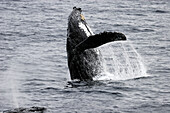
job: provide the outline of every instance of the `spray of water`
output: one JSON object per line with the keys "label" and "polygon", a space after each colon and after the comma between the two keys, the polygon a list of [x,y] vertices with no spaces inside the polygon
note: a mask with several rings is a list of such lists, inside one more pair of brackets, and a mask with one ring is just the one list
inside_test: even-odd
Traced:
{"label": "spray of water", "polygon": [[99,48],[103,57],[103,73],[99,76],[98,76],[94,79],[101,80],[124,80],[136,78],[147,76],[146,69],[144,65],[141,57],[129,41],[125,41],[127,42],[115,42],[109,43],[104,45]]}
{"label": "spray of water", "polygon": [[14,80],[11,80],[11,84],[12,96],[14,104],[15,107],[18,108],[19,108],[19,104],[17,103],[19,103],[17,98],[19,93],[18,94],[18,89],[16,88],[16,84],[12,81]]}
{"label": "spray of water", "polygon": [[5,71],[1,73],[1,82],[0,86],[1,84],[0,90],[4,91],[2,95],[2,97],[4,97],[2,104],[4,104],[5,107],[11,107],[18,108],[19,107],[19,103],[18,98],[20,95],[19,96],[18,85],[18,74],[16,72],[16,65],[14,60],[12,58],[9,64],[8,62],[8,66],[9,68]]}
{"label": "spray of water", "polygon": [[6,81],[7,79],[6,83],[8,83],[7,87],[7,89],[8,87],[10,92],[8,93],[11,93],[13,103],[14,107],[18,108],[19,106],[18,101],[17,97],[18,99],[18,93],[19,95],[18,91],[17,84],[16,80],[17,82],[16,77],[12,71],[11,73],[11,68],[7,73],[7,77]]}

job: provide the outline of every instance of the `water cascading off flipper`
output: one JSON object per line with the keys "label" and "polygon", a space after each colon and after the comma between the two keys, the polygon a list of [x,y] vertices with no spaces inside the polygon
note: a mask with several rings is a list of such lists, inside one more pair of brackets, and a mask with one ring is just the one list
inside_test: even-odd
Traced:
{"label": "water cascading off flipper", "polygon": [[134,48],[132,44],[129,42],[113,42],[106,44],[100,47],[99,48],[103,56],[103,74],[102,72],[101,76],[98,76],[94,79],[101,80],[123,80],[137,78],[141,77],[148,76],[146,73],[146,69],[144,65],[141,57]]}

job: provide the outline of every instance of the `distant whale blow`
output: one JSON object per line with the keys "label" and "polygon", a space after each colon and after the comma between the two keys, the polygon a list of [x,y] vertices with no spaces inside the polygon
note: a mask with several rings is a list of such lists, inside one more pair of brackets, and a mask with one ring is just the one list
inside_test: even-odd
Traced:
{"label": "distant whale blow", "polygon": [[72,80],[77,79],[81,81],[89,81],[93,80],[93,77],[98,75],[101,73],[102,69],[101,55],[99,50],[95,47],[97,47],[109,42],[121,40],[126,40],[126,38],[124,34],[116,32],[103,32],[99,34],[94,34],[90,28],[87,24],[85,19],[83,15],[80,13],[82,12],[81,8],[79,8],[73,7],[73,11],[71,13],[68,18],[67,40],[67,48],[68,65],[71,77]]}

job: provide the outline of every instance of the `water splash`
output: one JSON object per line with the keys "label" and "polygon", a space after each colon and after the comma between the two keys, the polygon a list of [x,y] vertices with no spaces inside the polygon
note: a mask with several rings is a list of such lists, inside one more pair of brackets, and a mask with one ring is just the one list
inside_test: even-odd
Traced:
{"label": "water splash", "polygon": [[99,76],[95,77],[95,79],[100,80],[124,80],[136,78],[141,77],[148,76],[146,72],[146,69],[144,65],[141,57],[129,41],[127,43],[127,41],[125,42],[115,42],[109,43],[104,45],[99,48],[103,56],[103,68],[104,66],[103,73]]}

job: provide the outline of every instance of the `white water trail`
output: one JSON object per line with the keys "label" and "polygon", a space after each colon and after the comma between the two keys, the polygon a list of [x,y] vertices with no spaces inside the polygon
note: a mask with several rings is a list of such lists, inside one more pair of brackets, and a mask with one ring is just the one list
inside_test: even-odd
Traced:
{"label": "white water trail", "polygon": [[136,78],[148,76],[146,72],[146,69],[143,63],[142,57],[139,54],[134,48],[132,44],[128,41],[124,42],[122,41],[120,42],[112,42],[104,45],[100,47],[99,48],[103,57],[103,66],[104,70],[102,74],[99,76],[95,77],[95,79],[100,80],[124,80]]}

